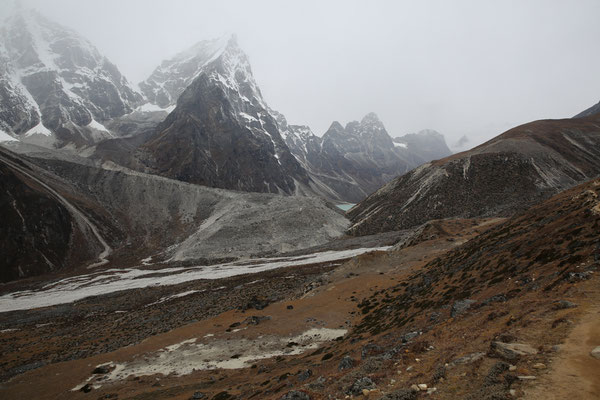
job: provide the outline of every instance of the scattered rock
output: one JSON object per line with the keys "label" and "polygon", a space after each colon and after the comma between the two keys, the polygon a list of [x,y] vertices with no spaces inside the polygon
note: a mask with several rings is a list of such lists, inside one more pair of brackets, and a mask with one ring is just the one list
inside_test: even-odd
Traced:
{"label": "scattered rock", "polygon": [[488,372],[484,380],[484,387],[491,387],[500,383],[499,377],[510,368],[508,363],[502,361],[499,361],[492,366]]}
{"label": "scattered rock", "polygon": [[272,318],[269,316],[250,316],[244,320],[244,324],[245,323],[249,325],[257,325],[261,323],[263,321],[269,320]]}
{"label": "scattered rock", "polygon": [[419,387],[415,384],[411,385],[411,390],[414,392],[418,392],[420,391]]}
{"label": "scattered rock", "polygon": [[89,384],[85,384],[80,390],[81,392],[88,393],[92,390],[92,386],[88,383]]}
{"label": "scattered rock", "polygon": [[338,368],[340,371],[345,369],[349,369],[354,367],[355,362],[350,356],[346,355],[340,361]]}
{"label": "scattered rock", "polygon": [[465,300],[461,300],[455,301],[453,305],[452,306],[451,313],[451,317],[455,317],[462,314],[468,310],[475,301],[476,300],[466,299]]}
{"label": "scattered rock", "polygon": [[553,309],[558,310],[573,308],[577,307],[577,304],[574,303],[566,300],[558,300],[560,301],[556,301],[553,306]]}
{"label": "scattered rock", "polygon": [[482,305],[487,305],[494,302],[506,302],[507,300],[505,295],[503,294],[498,294],[487,299],[482,302]]}
{"label": "scattered rock", "polygon": [[256,296],[254,296],[246,305],[242,307],[243,310],[252,309],[261,310],[267,307],[270,303],[269,299],[264,298],[260,298]]}
{"label": "scattered rock", "polygon": [[196,392],[194,392],[194,393],[190,399],[192,400],[205,399],[206,397],[207,396],[203,393],[198,391]]}
{"label": "scattered rock", "polygon": [[427,394],[430,395],[436,392],[437,390],[437,388],[433,387],[435,388],[428,388],[427,390]]}
{"label": "scattered rock", "polygon": [[110,371],[108,366],[106,365],[100,365],[95,368],[92,373],[95,374],[106,374]]}
{"label": "scattered rock", "polygon": [[446,377],[446,367],[443,365],[439,365],[435,370],[433,375],[432,377],[432,381],[435,383],[439,382],[440,380],[444,380]]}
{"label": "scattered rock", "polygon": [[417,384],[417,388],[418,387],[420,391],[426,391],[428,388],[429,387],[425,384]]}
{"label": "scattered rock", "polygon": [[454,360],[449,364],[453,366],[455,365],[471,363],[481,359],[485,356],[485,353],[481,352],[475,352],[477,353],[472,353]]}
{"label": "scattered rock", "polygon": [[376,387],[374,383],[371,379],[367,377],[363,377],[356,380],[352,386],[348,389],[347,394],[356,395],[362,394],[363,389],[375,389]]}
{"label": "scattered rock", "polygon": [[406,343],[418,336],[419,336],[420,333],[418,331],[414,331],[403,335],[401,338],[402,343]]}
{"label": "scattered rock", "polygon": [[213,400],[226,400],[233,399],[234,397],[226,391],[222,391],[214,396],[212,399]]}
{"label": "scattered rock", "polygon": [[515,360],[523,356],[537,354],[537,350],[528,344],[516,343],[504,343],[496,341],[491,342],[490,348],[489,355],[493,357],[496,356],[508,360]]}
{"label": "scattered rock", "polygon": [[300,382],[304,381],[311,377],[313,373],[312,374],[312,370],[308,369],[306,370],[304,370],[298,373],[297,378]]}
{"label": "scattered rock", "polygon": [[292,390],[281,397],[280,400],[311,400],[311,398],[307,393],[300,391]]}
{"label": "scattered rock", "polygon": [[293,305],[289,305],[286,307],[289,311],[290,310],[294,309]]}
{"label": "scattered rock", "polygon": [[518,376],[516,377],[520,380],[535,380],[536,378],[536,376]]}
{"label": "scattered rock", "polygon": [[532,368],[537,369],[545,369],[546,367],[546,365],[542,363],[537,363],[533,365]]}
{"label": "scattered rock", "polygon": [[[378,400],[415,400],[417,397],[417,392],[419,389],[418,387],[417,390],[405,389],[399,389],[387,394],[380,399]],[[416,385],[412,385],[415,386],[416,388]]]}
{"label": "scattered rock", "polygon": [[361,358],[364,359],[370,356],[376,355],[382,353],[384,350],[381,346],[371,343],[362,347],[361,352]]}
{"label": "scattered rock", "polygon": [[569,283],[573,283],[584,280],[587,280],[591,278],[591,273],[589,272],[570,272],[568,275],[567,279]]}
{"label": "scattered rock", "polygon": [[595,358],[600,359],[600,346],[596,346],[590,353],[590,355]]}
{"label": "scattered rock", "polygon": [[510,365],[509,367],[509,371],[516,371],[517,367],[514,365]]}

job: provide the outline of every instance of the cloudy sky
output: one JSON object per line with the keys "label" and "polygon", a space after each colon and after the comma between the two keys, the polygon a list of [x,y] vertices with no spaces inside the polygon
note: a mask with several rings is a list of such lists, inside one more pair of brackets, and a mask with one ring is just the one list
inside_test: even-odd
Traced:
{"label": "cloudy sky", "polygon": [[[378,114],[393,137],[427,128],[435,129],[446,135],[450,145],[465,133],[474,145],[518,124],[536,119],[570,117],[600,100],[600,53],[597,48],[600,37],[600,0],[590,0],[416,1],[290,1],[94,0],[23,0],[22,4],[36,8],[48,17],[83,34],[114,62],[132,82],[143,80],[162,59],[167,58],[200,40],[237,32],[239,43],[249,55],[255,76],[268,103],[285,114],[291,123],[310,125],[316,134],[322,135],[334,119],[346,124],[373,110]],[[7,12],[9,0],[5,0],[0,12]]]}

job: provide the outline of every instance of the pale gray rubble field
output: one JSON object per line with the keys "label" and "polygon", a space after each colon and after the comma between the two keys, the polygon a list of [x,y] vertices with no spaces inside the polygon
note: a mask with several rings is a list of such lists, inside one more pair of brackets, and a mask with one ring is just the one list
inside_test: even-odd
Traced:
{"label": "pale gray rubble field", "polygon": [[29,157],[39,178],[58,192],[67,197],[94,220],[104,238],[114,250],[111,266],[121,267],[119,261],[125,254],[129,264],[152,256],[153,261],[166,261],[177,262],[199,260],[211,260],[270,255],[321,245],[342,235],[350,224],[343,212],[325,201],[315,197],[239,192],[205,187],[129,170],[108,161],[102,167],[91,165],[88,159],[53,151],[29,148],[23,150],[21,155]]}

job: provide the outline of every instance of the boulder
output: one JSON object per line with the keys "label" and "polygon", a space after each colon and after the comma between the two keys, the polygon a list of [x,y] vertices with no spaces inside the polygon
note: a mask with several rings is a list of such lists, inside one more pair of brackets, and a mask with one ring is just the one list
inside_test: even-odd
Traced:
{"label": "boulder", "polygon": [[364,377],[356,380],[350,388],[348,389],[347,394],[354,395],[359,395],[363,393],[363,389],[367,389],[371,390],[376,388],[376,386],[372,380],[368,377]]}
{"label": "boulder", "polygon": [[518,343],[504,343],[495,341],[491,343],[490,348],[489,355],[493,357],[499,357],[508,360],[516,360],[523,356],[532,355],[537,354],[537,350],[528,344]]}
{"label": "boulder", "polygon": [[560,301],[556,301],[553,305],[553,309],[558,310],[573,308],[577,307],[577,304],[574,303],[566,300],[558,300]]}
{"label": "boulder", "polygon": [[341,360],[339,364],[338,369],[339,370],[349,369],[354,367],[355,361],[350,356],[346,355]]}
{"label": "boulder", "polygon": [[466,299],[465,300],[461,300],[455,301],[453,305],[452,306],[451,313],[451,317],[455,317],[462,314],[468,310],[475,301],[476,300]]}

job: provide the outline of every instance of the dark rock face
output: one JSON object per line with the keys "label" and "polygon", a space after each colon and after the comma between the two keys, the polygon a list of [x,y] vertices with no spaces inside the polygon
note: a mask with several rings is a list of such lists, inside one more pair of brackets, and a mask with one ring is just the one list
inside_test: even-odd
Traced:
{"label": "dark rock face", "polygon": [[350,229],[351,234],[362,235],[408,228],[420,225],[430,220],[453,217],[507,216],[520,211],[565,189],[597,176],[600,172],[600,115],[578,119],[537,121],[514,128],[484,144],[466,152],[424,165],[390,182],[351,210],[349,214],[354,224]]}
{"label": "dark rock face", "polygon": [[[289,125],[282,114],[271,111],[276,118],[279,128],[286,143],[292,153],[303,167],[307,170],[314,183],[313,188],[322,195],[334,200],[354,203],[359,201],[391,179],[441,154],[445,156],[450,154],[441,135],[433,137],[430,132],[404,136],[405,141],[397,143],[389,136],[383,124],[374,113],[367,114],[361,122],[355,121],[349,123],[344,127],[335,121],[321,139],[313,134],[308,126]],[[442,147],[447,148],[445,154]]]}
{"label": "dark rock face", "polygon": [[110,136],[108,132],[100,123],[128,113],[142,101],[142,96],[133,89],[115,66],[97,51],[93,45],[72,31],[48,20],[33,11],[17,11],[0,31],[0,60],[2,77],[0,81],[0,128],[24,140],[46,145],[60,146],[71,142],[77,144],[92,143]]}
{"label": "dark rock face", "polygon": [[214,187],[256,192],[268,192],[294,194],[298,182],[308,186],[309,177],[290,152],[280,135],[276,122],[270,114],[253,77],[248,60],[236,43],[235,38],[231,38],[215,59],[207,63],[191,85],[186,88],[177,101],[177,107],[158,128],[154,136],[140,149],[139,156],[148,168],[157,174],[188,182]]}
{"label": "dark rock face", "polygon": [[600,113],[600,102],[598,102],[598,103],[589,108],[574,116],[574,118],[581,118],[595,115],[599,113]]}
{"label": "dark rock face", "polygon": [[5,282],[28,276],[36,275],[63,267],[69,251],[72,229],[72,221],[69,213],[64,206],[33,182],[27,181],[16,173],[0,157],[0,218],[4,221],[0,225],[0,235],[2,239],[0,243],[0,281]]}

